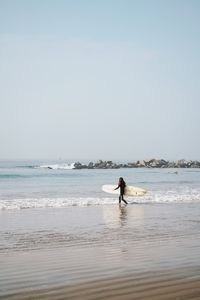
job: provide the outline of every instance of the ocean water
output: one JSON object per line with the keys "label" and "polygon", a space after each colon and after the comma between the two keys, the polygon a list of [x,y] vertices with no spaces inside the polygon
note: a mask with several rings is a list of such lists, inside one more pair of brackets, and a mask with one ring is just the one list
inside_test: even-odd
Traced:
{"label": "ocean water", "polygon": [[[37,290],[87,282],[94,280],[125,276],[132,274],[141,281],[140,277],[149,272],[168,272],[173,275],[165,285],[170,283],[178,276],[189,280],[195,278],[200,279],[200,218],[199,214],[200,200],[200,169],[126,169],[104,170],[73,170],[73,163],[66,163],[31,161],[27,162],[0,162],[0,298],[13,299],[12,295],[18,295],[15,299],[22,299],[21,293]],[[104,184],[117,184],[119,176],[123,176],[127,184],[141,187],[147,189],[148,193],[143,197],[126,198],[130,205],[118,207],[118,196],[104,193],[101,188]],[[65,299],[64,291],[59,297]],[[173,272],[179,269],[179,274]],[[161,273],[158,273],[157,282]],[[126,289],[120,291],[126,293]],[[37,299],[43,299],[42,295]]]}
{"label": "ocean water", "polygon": [[107,184],[117,184],[119,176],[123,176],[127,184],[142,187],[148,190],[148,193],[142,198],[137,197],[128,199],[129,202],[144,203],[186,203],[184,202],[200,203],[200,169],[126,169],[104,170],[73,170],[73,163],[67,163],[41,162],[37,161],[21,162],[0,162],[0,210],[32,208],[63,207],[74,206],[103,205],[115,204],[117,200],[115,195],[106,194],[101,189],[102,185]]}

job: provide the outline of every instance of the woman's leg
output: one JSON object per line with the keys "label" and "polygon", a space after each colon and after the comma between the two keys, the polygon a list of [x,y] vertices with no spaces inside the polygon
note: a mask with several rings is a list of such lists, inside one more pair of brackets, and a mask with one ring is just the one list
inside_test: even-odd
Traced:
{"label": "woman's leg", "polygon": [[122,201],[126,204],[128,204],[126,200],[124,198],[122,194]]}

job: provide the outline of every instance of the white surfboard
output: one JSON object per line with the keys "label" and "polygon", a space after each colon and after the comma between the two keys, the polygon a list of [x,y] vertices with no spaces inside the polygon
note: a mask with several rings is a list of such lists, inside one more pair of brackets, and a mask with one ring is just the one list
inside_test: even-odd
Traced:
{"label": "white surfboard", "polygon": [[[125,196],[144,196],[147,192],[147,190],[145,189],[133,186],[126,186],[125,189]],[[120,188],[116,190],[113,190],[118,186],[116,185],[103,185],[102,188],[103,191],[108,193],[115,194],[119,195],[120,193]]]}

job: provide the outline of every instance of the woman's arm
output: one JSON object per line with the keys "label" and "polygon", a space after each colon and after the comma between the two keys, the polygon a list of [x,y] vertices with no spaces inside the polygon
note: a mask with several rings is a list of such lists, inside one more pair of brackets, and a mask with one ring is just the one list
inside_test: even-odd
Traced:
{"label": "woman's arm", "polygon": [[119,184],[114,190],[117,190],[120,186]]}

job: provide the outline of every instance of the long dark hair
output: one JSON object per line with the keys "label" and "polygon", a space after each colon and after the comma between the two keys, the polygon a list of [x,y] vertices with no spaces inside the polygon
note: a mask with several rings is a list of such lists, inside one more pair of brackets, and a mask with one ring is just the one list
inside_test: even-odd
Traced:
{"label": "long dark hair", "polygon": [[122,185],[126,186],[126,184],[122,176],[121,178],[120,176],[119,181],[119,185],[124,184]]}

